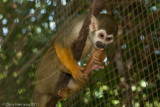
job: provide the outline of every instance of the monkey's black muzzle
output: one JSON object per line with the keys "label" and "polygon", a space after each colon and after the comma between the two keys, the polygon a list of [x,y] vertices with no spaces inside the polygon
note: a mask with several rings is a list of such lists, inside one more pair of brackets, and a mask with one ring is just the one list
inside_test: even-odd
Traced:
{"label": "monkey's black muzzle", "polygon": [[101,43],[103,42],[97,41],[96,44],[97,48],[105,48],[105,44]]}

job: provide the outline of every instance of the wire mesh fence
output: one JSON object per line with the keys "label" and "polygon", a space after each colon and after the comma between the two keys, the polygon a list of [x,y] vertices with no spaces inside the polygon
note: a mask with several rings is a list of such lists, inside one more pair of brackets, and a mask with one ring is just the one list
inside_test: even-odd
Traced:
{"label": "wire mesh fence", "polygon": [[[106,0],[106,10],[101,11],[103,14],[113,13],[114,16],[122,30],[122,35],[119,35],[114,43],[107,47],[107,61],[102,65],[106,65],[104,70],[94,71],[90,79],[85,87],[64,101],[59,102],[56,106],[73,107],[108,107],[112,106],[119,107],[117,106],[132,107],[160,107],[160,28],[159,24],[160,20],[160,0],[111,0],[113,1]],[[36,78],[35,73],[38,64],[41,58],[48,48],[49,45],[54,36],[61,30],[62,30],[66,23],[70,22],[76,16],[87,12],[87,10],[90,5],[91,1],[83,0],[25,0],[2,0],[0,3],[0,78],[0,106],[15,106],[15,104],[19,104],[19,106],[32,106],[28,104],[32,103],[32,96]]]}
{"label": "wire mesh fence", "polygon": [[139,1],[135,0],[131,1],[121,0],[123,1],[117,0],[112,1],[110,9],[114,14],[123,30],[123,34],[119,36],[117,40],[113,43],[112,47],[108,47],[107,51],[114,47],[115,49],[108,53],[108,60],[104,71],[99,71],[93,74],[89,81],[88,85],[82,90],[71,97],[64,103],[64,107],[79,107],[83,106],[92,107],[101,107],[120,106],[124,106],[129,107],[134,106],[139,107],[152,107],[150,106],[156,107],[160,106],[160,101],[159,72],[160,62],[159,57],[160,59],[159,46],[160,40],[159,31],[159,24],[160,16],[158,8],[159,1]]}

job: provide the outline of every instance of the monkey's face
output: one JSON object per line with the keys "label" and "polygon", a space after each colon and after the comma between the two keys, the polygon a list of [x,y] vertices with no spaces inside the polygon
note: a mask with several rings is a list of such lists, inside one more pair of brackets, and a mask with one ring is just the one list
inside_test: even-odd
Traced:
{"label": "monkey's face", "polygon": [[97,48],[105,48],[106,46],[107,45],[113,42],[114,38],[114,35],[116,35],[118,26],[116,22],[112,19],[114,18],[108,15],[100,15],[97,20],[97,18],[96,17],[92,16],[91,19],[91,24],[89,25],[90,33],[90,37],[96,49]]}
{"label": "monkey's face", "polygon": [[96,48],[105,48],[106,46],[107,45],[113,42],[113,34],[108,35],[105,30],[101,29],[101,30],[96,31],[94,36],[92,38],[94,45]]}

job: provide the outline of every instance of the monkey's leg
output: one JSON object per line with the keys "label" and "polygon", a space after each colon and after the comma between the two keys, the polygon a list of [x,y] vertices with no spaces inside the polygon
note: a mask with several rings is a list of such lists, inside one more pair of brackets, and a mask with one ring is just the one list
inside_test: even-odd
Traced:
{"label": "monkey's leg", "polygon": [[72,78],[71,78],[66,88],[63,89],[58,92],[58,94],[61,98],[62,96],[62,99],[68,97],[69,96],[78,90],[84,83],[77,81]]}
{"label": "monkey's leg", "polygon": [[68,87],[67,87],[63,89],[58,92],[58,94],[61,98],[62,96],[62,100],[63,99],[68,97],[75,91],[73,90]]}
{"label": "monkey's leg", "polygon": [[41,96],[40,107],[46,107],[46,106],[49,101],[51,97],[52,96],[44,94]]}
{"label": "monkey's leg", "polygon": [[46,107],[47,104],[51,97],[51,95],[46,94],[37,92],[35,93],[34,94],[34,99],[33,103],[35,103],[39,106],[37,107]]}

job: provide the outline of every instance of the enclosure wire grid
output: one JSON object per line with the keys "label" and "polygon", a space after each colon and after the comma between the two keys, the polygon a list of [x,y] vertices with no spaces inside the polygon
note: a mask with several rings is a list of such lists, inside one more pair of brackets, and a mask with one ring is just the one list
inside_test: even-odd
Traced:
{"label": "enclosure wire grid", "polygon": [[[93,74],[90,78],[87,85],[83,87],[80,91],[76,93],[66,100],[63,104],[64,107],[109,107],[113,106],[118,107],[160,107],[160,47],[160,27],[159,23],[160,17],[160,1],[156,0],[151,0],[149,1],[145,0],[138,1],[140,0],[135,0],[131,1],[127,0],[114,0],[112,5],[111,11],[113,12],[115,17],[118,21],[122,29],[123,33],[112,45],[115,49],[111,52],[107,54],[108,59],[104,70],[96,71]],[[105,50],[110,50],[111,47],[109,47]]]}
{"label": "enclosure wire grid", "polygon": [[[117,38],[114,43],[107,47],[107,61],[102,64],[106,67],[104,70],[94,71],[86,85],[80,90],[64,101],[58,102],[57,106],[70,107],[143,107],[160,107],[160,0],[105,0],[110,4],[110,8],[106,7],[107,12],[111,11],[123,32],[122,35],[117,36]],[[7,106],[11,106],[16,103],[23,104],[31,104],[36,77],[35,73],[38,63],[48,48],[51,41],[60,30],[62,30],[66,23],[72,20],[74,17],[87,12],[90,2],[89,0],[25,0],[27,1],[19,0],[2,0],[0,3],[0,76],[0,106],[4,107]]]}

